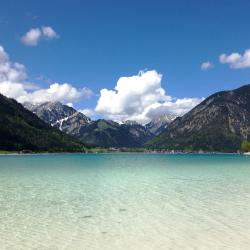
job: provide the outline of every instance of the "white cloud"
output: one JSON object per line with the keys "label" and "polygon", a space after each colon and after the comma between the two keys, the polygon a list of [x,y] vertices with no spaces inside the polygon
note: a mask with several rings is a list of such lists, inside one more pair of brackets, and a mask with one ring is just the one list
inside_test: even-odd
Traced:
{"label": "white cloud", "polygon": [[8,97],[15,98],[17,101],[22,102],[29,101],[27,102],[38,103],[48,101],[59,101],[63,103],[73,103],[77,101],[82,98],[88,98],[93,94],[91,90],[87,88],[78,89],[74,87],[69,83],[65,83],[61,84],[57,83],[50,84],[49,88],[40,88],[35,84],[27,81],[27,76],[25,66],[16,62],[12,63],[9,59],[8,55],[5,51],[3,47],[0,46],[0,93]]}
{"label": "white cloud", "polygon": [[250,49],[247,49],[242,55],[238,53],[233,53],[229,55],[223,54],[222,53],[219,57],[219,61],[223,64],[229,64],[230,68],[237,69],[249,68],[250,66]]}
{"label": "white cloud", "polygon": [[86,109],[82,109],[78,110],[78,111],[91,118],[95,118],[96,112],[95,114],[95,110],[87,108]]}
{"label": "white cloud", "polygon": [[9,60],[8,54],[7,54],[2,46],[0,46],[0,63],[3,63]]}
{"label": "white cloud", "polygon": [[153,70],[149,71],[142,71],[137,75],[129,77],[120,77],[114,89],[115,90],[102,89],[100,92],[100,96],[95,111],[105,116],[106,118],[118,121],[129,120],[136,120],[137,122],[144,123],[148,122],[156,114],[160,114],[169,113],[181,115],[188,111],[202,100],[198,98],[191,98],[175,99],[165,94],[165,90],[161,86],[162,75]]}
{"label": "white cloud", "polygon": [[46,26],[48,27],[44,27],[40,28],[42,29],[42,32],[43,36],[49,39],[59,38],[58,37],[58,36],[56,32],[54,31],[52,27]]}
{"label": "white cloud", "polygon": [[[119,122],[126,120],[135,120],[141,123],[145,123],[151,120],[154,116],[168,113],[182,115],[199,103],[203,99],[197,98],[186,98],[178,99],[167,95],[161,85],[162,79],[162,75],[153,70],[149,71],[141,71],[138,75],[127,77],[123,77],[119,78],[114,90],[102,89],[96,106],[94,110],[88,108],[80,111],[86,115],[92,117],[97,117],[104,116],[105,118],[115,120]],[[81,99],[90,97],[93,93],[90,89],[86,88],[77,89],[69,83],[51,83],[48,88],[41,88],[31,82],[27,81],[28,78],[25,66],[15,62],[11,62],[8,55],[0,45],[0,93],[12,98],[14,98],[20,102],[27,102],[38,103],[48,101],[59,101],[65,104],[72,105],[77,101]]]}
{"label": "white cloud", "polygon": [[[27,76],[25,66],[19,63],[12,63],[9,59],[9,57],[2,46],[0,46],[0,83],[5,83],[5,90],[7,87],[8,83],[14,83],[16,84],[23,80],[27,78]],[[16,86],[18,90],[20,88]]]}
{"label": "white cloud", "polygon": [[73,108],[74,107],[73,103],[70,102],[66,104],[68,106]]}
{"label": "white cloud", "polygon": [[25,45],[32,46],[36,46],[41,38],[42,34],[40,29],[38,28],[33,28],[29,30],[21,39],[21,40]]}
{"label": "white cloud", "polygon": [[28,93],[27,91],[25,94],[18,97],[17,100],[22,103],[25,102],[39,103],[51,101],[58,101],[63,103],[74,102],[75,102],[82,98],[87,98],[91,96],[92,95],[92,91],[86,88],[78,89],[77,89],[70,84],[66,83],[61,84],[57,83],[53,83],[46,89],[41,89]]}
{"label": "white cloud", "polygon": [[204,62],[201,64],[201,70],[205,71],[210,69],[214,67],[212,63],[208,61]]}
{"label": "white cloud", "polygon": [[58,38],[58,36],[56,32],[54,31],[52,27],[47,26],[45,27],[37,28],[33,28],[29,30],[26,34],[22,36],[21,40],[25,45],[30,46],[34,46],[38,45],[39,41],[42,39],[52,40],[53,39]]}
{"label": "white cloud", "polygon": [[191,110],[194,107],[200,103],[205,98],[184,98],[180,99],[178,98],[176,99],[174,98],[170,101],[168,101],[162,104],[157,103],[148,108],[146,113],[149,118],[152,119],[156,116],[158,116],[164,114],[173,114],[179,116],[180,114],[180,116]]}
{"label": "white cloud", "polygon": [[8,97],[12,98],[17,99],[21,96],[23,96],[27,94],[26,89],[25,91],[24,87],[21,83],[17,83],[6,81],[1,82],[0,80],[0,93]]}

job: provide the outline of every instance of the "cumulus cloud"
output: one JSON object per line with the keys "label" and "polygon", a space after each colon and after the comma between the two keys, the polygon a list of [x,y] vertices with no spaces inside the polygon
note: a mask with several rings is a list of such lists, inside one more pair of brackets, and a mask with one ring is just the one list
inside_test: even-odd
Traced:
{"label": "cumulus cloud", "polygon": [[0,82],[0,93],[8,97],[12,98],[17,99],[21,96],[23,96],[27,94],[27,93],[24,88],[22,84],[18,83],[11,82],[7,81],[2,81],[4,82]]}
{"label": "cumulus cloud", "polygon": [[145,123],[151,120],[153,116],[168,113],[181,115],[188,111],[202,100],[198,98],[190,98],[176,99],[167,95],[161,85],[162,75],[154,70],[142,71],[137,75],[128,77],[120,77],[114,89],[115,90],[102,89],[100,92],[100,96],[96,106],[95,111],[103,115],[107,118],[118,121],[131,120],[135,120],[141,123]]}
{"label": "cumulus cloud", "polygon": [[[134,120],[140,123],[146,123],[154,117],[158,115],[169,113],[178,115],[182,115],[198,104],[203,99],[197,98],[174,98],[166,94],[161,85],[163,76],[153,69],[149,71],[140,71],[136,76],[123,77],[119,78],[114,89],[102,89],[95,109],[84,109],[79,111],[90,117],[97,117],[104,116],[105,118],[114,120],[120,122],[126,120]],[[92,96],[93,92],[87,88],[78,89],[69,83],[51,83],[48,88],[41,88],[37,85],[27,80],[28,78],[25,66],[19,63],[11,62],[8,55],[0,45],[0,93],[15,99],[20,102],[26,102],[39,103],[47,101],[59,101],[70,106],[80,99]]]}
{"label": "cumulus cloud", "polygon": [[229,55],[223,54],[222,53],[219,57],[219,61],[223,64],[229,64],[230,68],[235,69],[237,69],[250,68],[250,49],[247,49],[242,55],[239,53],[233,53]]}
{"label": "cumulus cloud", "polygon": [[21,40],[25,45],[30,46],[34,46],[38,45],[39,41],[43,39],[51,40],[59,37],[52,27],[48,26],[45,27],[37,28],[31,28],[27,33],[22,36]]}
{"label": "cumulus cloud", "polygon": [[48,27],[43,27],[41,28],[43,36],[46,38],[51,39],[58,38],[58,36],[56,32],[54,31],[52,27],[46,26]]}
{"label": "cumulus cloud", "polygon": [[0,46],[0,63],[3,63],[9,60],[8,54],[7,54],[2,46]]}
{"label": "cumulus cloud", "polygon": [[92,94],[91,90],[87,88],[77,89],[70,84],[66,83],[61,84],[57,83],[53,83],[46,89],[41,89],[28,93],[27,91],[24,95],[20,95],[17,99],[21,103],[25,102],[40,103],[51,101],[59,101],[63,103],[75,102],[82,98],[87,98],[91,96]]}
{"label": "cumulus cloud", "polygon": [[88,98],[93,94],[91,90],[87,88],[78,89],[74,87],[68,83],[62,83],[64,84],[56,83],[50,84],[49,88],[39,88],[36,84],[28,82],[27,79],[26,69],[24,65],[14,62],[13,64],[10,60],[8,55],[2,46],[0,46],[0,93],[7,96],[15,99],[20,102],[26,102],[39,103],[47,101],[59,101],[65,103],[73,103],[82,98]]}
{"label": "cumulus cloud", "polygon": [[34,28],[30,29],[24,36],[22,36],[21,40],[25,45],[32,46],[36,46],[41,38],[42,34],[40,29],[38,28]]}
{"label": "cumulus cloud", "polygon": [[96,115],[95,110],[87,108],[86,109],[82,109],[78,110],[78,111],[91,118],[95,118]]}
{"label": "cumulus cloud", "polygon": [[177,98],[173,98],[169,101],[167,101],[161,104],[158,103],[154,104],[146,110],[147,117],[151,119],[152,119],[157,116],[164,114],[173,114],[179,116],[183,115],[184,114],[190,110],[195,106],[199,104],[205,98],[183,98],[181,99]]}
{"label": "cumulus cloud", "polygon": [[205,71],[213,68],[214,67],[212,63],[208,61],[204,62],[201,64],[201,70]]}
{"label": "cumulus cloud", "polygon": [[73,103],[70,102],[66,104],[68,107],[72,107],[73,108],[74,107]]}
{"label": "cumulus cloud", "polygon": [[11,97],[16,98],[21,95],[25,93],[23,85],[20,82],[26,79],[27,76],[25,66],[21,64],[17,63],[14,63],[10,62],[8,54],[7,54],[2,46],[0,46],[0,92],[5,95],[11,93]]}

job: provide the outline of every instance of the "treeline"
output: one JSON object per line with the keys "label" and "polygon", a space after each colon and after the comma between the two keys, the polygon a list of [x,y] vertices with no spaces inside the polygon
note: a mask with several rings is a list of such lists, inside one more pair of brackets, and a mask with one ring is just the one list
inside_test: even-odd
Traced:
{"label": "treeline", "polygon": [[250,142],[246,140],[244,140],[241,145],[241,151],[244,152],[250,152]]}
{"label": "treeline", "polygon": [[75,139],[68,135],[63,133],[57,129],[52,127],[44,122],[31,112],[25,109],[22,105],[18,103],[14,100],[6,97],[0,94],[0,150],[15,151],[29,150],[33,152],[69,152],[84,151],[84,147],[82,143],[79,142]]}

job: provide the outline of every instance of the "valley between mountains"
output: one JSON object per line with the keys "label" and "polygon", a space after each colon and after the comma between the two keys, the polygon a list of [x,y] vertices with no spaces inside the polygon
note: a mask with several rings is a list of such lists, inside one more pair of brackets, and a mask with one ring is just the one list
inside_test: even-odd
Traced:
{"label": "valley between mountains", "polygon": [[118,148],[143,148],[151,150],[166,151],[196,152],[200,151],[205,152],[236,152],[242,149],[243,144],[246,152],[249,144],[250,136],[250,85],[246,85],[234,90],[217,92],[207,98],[187,113],[180,117],[170,114],[163,114],[156,117],[146,124],[140,124],[134,121],[125,121],[121,123],[104,119],[92,120],[82,113],[73,108],[58,102],[48,102],[36,104],[28,103],[19,104],[19,103],[0,94],[0,150],[23,150],[57,152],[64,151],[85,151],[85,147]]}

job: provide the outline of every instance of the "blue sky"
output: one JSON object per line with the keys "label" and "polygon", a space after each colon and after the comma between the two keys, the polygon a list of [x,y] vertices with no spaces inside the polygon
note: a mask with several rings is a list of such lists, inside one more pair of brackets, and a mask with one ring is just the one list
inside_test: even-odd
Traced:
{"label": "blue sky", "polygon": [[[232,65],[230,58],[223,63],[219,62],[219,56],[224,53],[228,56],[235,51],[243,56],[245,50],[250,49],[250,17],[249,13],[250,1],[234,1],[230,0],[212,1],[201,1],[195,0],[183,1],[118,1],[94,1],[34,1],[24,1],[2,0],[0,11],[0,44],[4,49],[12,62],[18,62],[26,66],[27,74],[27,81],[36,83],[40,88],[48,88],[50,83],[69,83],[77,89],[87,87],[93,91],[93,97],[86,99],[79,99],[74,105],[77,109],[96,108],[100,90],[104,88],[113,90],[119,78],[123,76],[127,77],[137,75],[140,70],[155,70],[162,75],[161,86],[166,92],[167,96],[179,98],[197,98],[206,97],[216,91],[234,88],[250,82],[250,70],[248,66],[236,68]],[[36,46],[27,46],[20,39],[32,28],[50,27],[57,33],[58,37],[54,39],[41,39]],[[201,64],[208,61],[214,65],[210,70],[201,70]]]}

